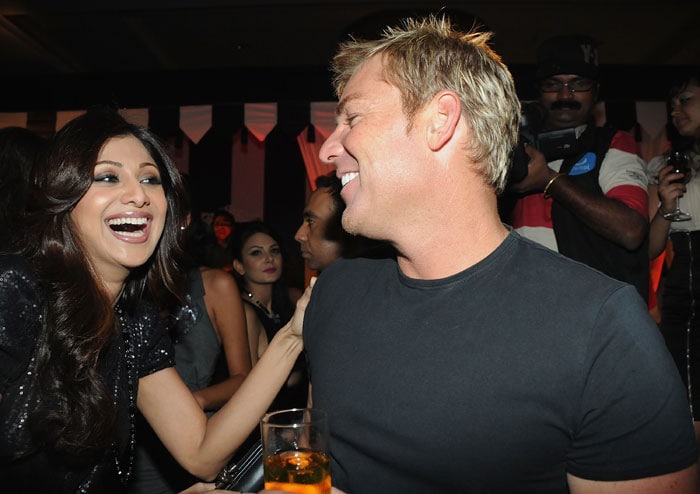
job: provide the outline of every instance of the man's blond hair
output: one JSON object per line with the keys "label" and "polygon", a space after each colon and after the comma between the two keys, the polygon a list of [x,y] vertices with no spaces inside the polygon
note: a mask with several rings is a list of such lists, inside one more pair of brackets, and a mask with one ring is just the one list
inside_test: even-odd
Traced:
{"label": "man's blond hair", "polygon": [[463,113],[475,137],[466,147],[467,158],[481,166],[480,171],[486,183],[500,193],[505,186],[510,165],[512,151],[517,142],[520,117],[520,105],[511,75],[499,56],[487,45],[492,33],[475,31],[465,32],[456,31],[447,17],[430,16],[422,19],[405,18],[400,27],[387,27],[378,40],[364,40],[352,39],[342,43],[332,62],[334,88],[339,99],[348,81],[361,65],[376,54],[383,57],[385,78],[401,91],[403,109],[409,120],[441,90],[450,90],[459,95]]}

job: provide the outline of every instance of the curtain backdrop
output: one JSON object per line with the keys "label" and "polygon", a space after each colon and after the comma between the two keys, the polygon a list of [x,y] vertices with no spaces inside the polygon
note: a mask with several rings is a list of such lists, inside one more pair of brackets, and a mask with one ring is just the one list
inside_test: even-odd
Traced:
{"label": "curtain backdrop", "polygon": [[[163,120],[176,120],[165,125],[167,135],[161,136],[178,168],[183,172],[198,178],[210,200],[206,208],[224,207],[232,211],[238,220],[265,219],[265,180],[274,180],[273,176],[267,177],[265,172],[266,138],[279,124],[278,103],[263,103],[238,104],[243,110],[239,121],[217,130],[213,124],[216,105],[184,106],[168,110],[148,108],[121,109],[120,113],[130,122],[155,127],[156,121],[161,134]],[[666,151],[668,146],[665,130],[666,120],[666,106],[664,101],[612,101],[598,103],[594,112],[597,124],[609,123],[634,134],[638,143],[638,154],[646,161]],[[306,195],[315,188],[315,178],[335,169],[319,160],[320,147],[335,128],[335,102],[310,102],[308,123],[296,136],[296,141],[303,160],[307,182]],[[26,112],[0,113],[0,128],[14,126],[29,128],[45,135],[61,128],[66,122],[85,112],[82,108],[48,114],[44,112]],[[664,260],[663,255],[652,263],[652,274],[650,282],[651,307],[655,307],[655,296]]]}
{"label": "curtain backdrop", "polygon": [[[666,116],[666,107],[664,101],[645,101],[643,102],[630,102],[632,109],[626,108],[627,116],[614,118],[624,124],[630,121],[637,124],[623,130],[635,133],[639,144],[638,153],[646,161],[666,150],[667,142],[665,134]],[[335,102],[310,102],[309,107],[309,123],[314,129],[304,129],[298,136],[297,140],[304,160],[311,188],[317,175],[329,172],[330,168],[318,160],[318,149],[335,127]],[[179,108],[179,127],[192,145],[197,145],[212,126],[212,105],[200,105],[198,106],[184,106]],[[266,137],[277,124],[277,103],[272,103],[244,104],[245,117],[245,126],[258,143],[264,143]],[[0,128],[11,126],[33,128],[27,113],[23,112],[0,113]],[[120,113],[129,121],[142,125],[149,125],[149,108],[137,108],[135,109],[121,109]],[[82,109],[55,112],[53,129],[58,130],[68,121],[83,113]],[[599,125],[614,117],[606,114],[606,102],[600,102],[595,109],[596,120]],[[188,172],[187,156],[180,155],[176,161],[183,171]],[[254,152],[244,160],[247,166],[256,166],[253,159]],[[238,188],[232,183],[231,189]],[[244,137],[242,146],[246,146]]]}
{"label": "curtain backdrop", "polygon": [[334,170],[333,166],[321,162],[319,155],[321,146],[328,137],[335,127],[336,106],[335,102],[312,102],[310,105],[310,125],[301,132],[297,137],[297,141],[303,157],[305,165],[309,191],[315,190],[315,181],[318,176],[326,174]]}

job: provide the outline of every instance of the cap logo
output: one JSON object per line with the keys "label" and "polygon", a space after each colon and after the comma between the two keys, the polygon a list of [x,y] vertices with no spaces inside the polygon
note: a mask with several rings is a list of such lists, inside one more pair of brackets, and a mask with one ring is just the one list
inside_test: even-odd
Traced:
{"label": "cap logo", "polygon": [[592,64],[598,67],[598,52],[595,47],[590,44],[582,44],[581,47],[583,53],[583,57],[586,63]]}

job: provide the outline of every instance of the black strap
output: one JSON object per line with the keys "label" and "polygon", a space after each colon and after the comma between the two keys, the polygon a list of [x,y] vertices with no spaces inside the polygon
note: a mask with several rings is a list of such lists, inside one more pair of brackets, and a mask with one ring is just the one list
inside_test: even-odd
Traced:
{"label": "black strap", "polygon": [[217,478],[216,485],[216,489],[245,492],[258,492],[264,488],[263,466],[262,459],[262,445],[260,439],[251,448],[236,464],[225,467]]}
{"label": "black strap", "polygon": [[608,126],[598,127],[590,123],[577,141],[578,152],[573,156],[564,159],[559,171],[562,173],[569,173],[574,165],[588,152],[593,152],[596,156],[596,168],[599,168],[610,146],[611,141],[618,130]]}

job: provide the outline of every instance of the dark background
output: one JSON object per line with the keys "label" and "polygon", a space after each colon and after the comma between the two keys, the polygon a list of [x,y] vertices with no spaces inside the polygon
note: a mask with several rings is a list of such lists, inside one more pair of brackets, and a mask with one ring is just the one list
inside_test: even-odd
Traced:
{"label": "dark background", "polygon": [[149,126],[166,140],[183,140],[178,124],[180,105],[213,104],[213,127],[190,152],[190,171],[194,195],[201,209],[208,210],[230,203],[231,140],[244,138],[243,103],[278,102],[278,125],[266,139],[264,219],[283,233],[289,251],[298,252],[292,237],[300,221],[308,184],[295,137],[309,124],[308,102],[333,100],[328,64],[338,42],[352,33],[358,36],[374,36],[382,27],[408,15],[445,10],[463,29],[475,24],[495,33],[491,44],[512,70],[521,99],[533,99],[532,79],[535,49],[542,40],[557,34],[586,33],[598,40],[602,73],[601,99],[605,100],[608,120],[627,130],[635,124],[634,101],[663,101],[670,79],[688,67],[700,65],[700,1],[663,1],[497,0],[468,2],[343,0],[337,1],[263,0],[66,0],[0,1],[0,112],[28,112],[28,126],[47,135],[54,131],[56,110],[80,110],[95,104],[110,104],[124,108],[149,108]]}
{"label": "dark background", "polygon": [[0,1],[0,61],[2,84],[0,111],[18,111],[80,108],[107,99],[128,107],[290,100],[319,101],[332,99],[327,66],[338,40],[345,39],[348,33],[367,34],[406,15],[444,10],[466,28],[474,21],[495,33],[493,46],[511,68],[523,97],[528,97],[535,47],[544,38],[563,33],[587,33],[598,40],[604,73],[603,97],[609,99],[657,99],[664,94],[668,76],[683,66],[700,64],[700,1],[569,1],[497,0],[468,2],[339,0],[335,1],[265,0],[74,0]]}

